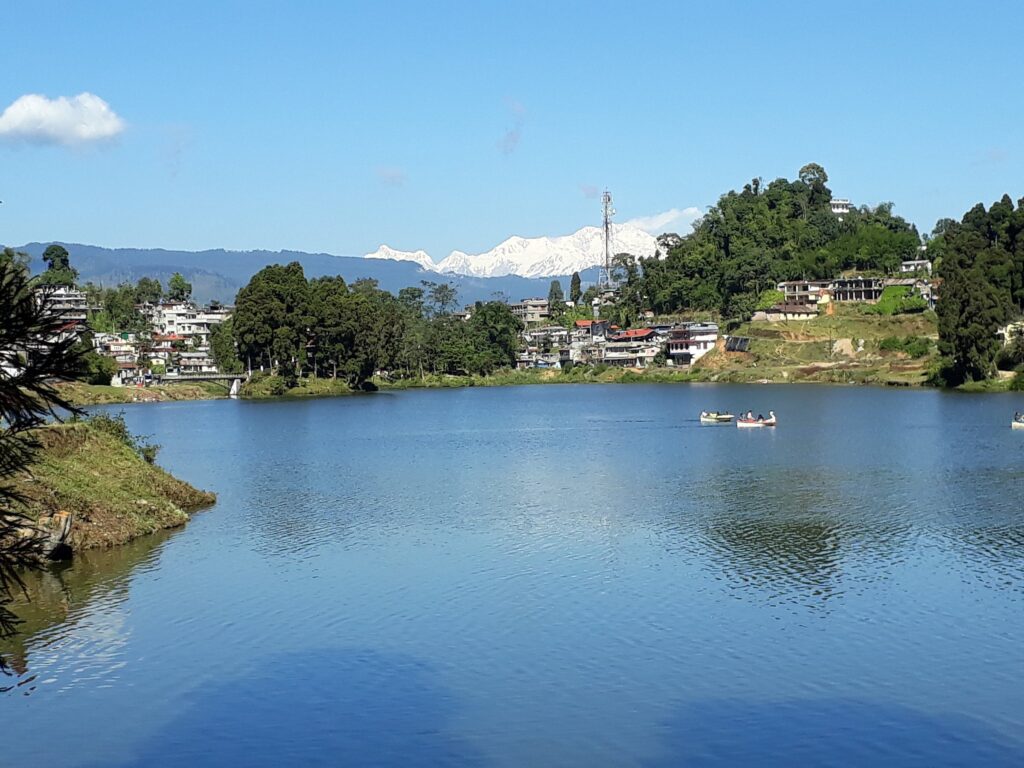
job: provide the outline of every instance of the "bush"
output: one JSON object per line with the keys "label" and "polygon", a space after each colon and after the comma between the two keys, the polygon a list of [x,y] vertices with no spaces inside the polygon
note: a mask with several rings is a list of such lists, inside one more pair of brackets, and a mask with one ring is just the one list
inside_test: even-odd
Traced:
{"label": "bush", "polygon": [[89,384],[98,385],[110,385],[113,377],[118,369],[116,361],[112,358],[100,355],[91,349],[82,356],[81,378]]}
{"label": "bush", "polygon": [[1024,392],[1024,370],[1018,370],[1009,385],[1009,391],[1019,391]]}
{"label": "bush", "polygon": [[879,347],[880,351],[899,352],[906,354],[912,358],[920,358],[925,356],[929,353],[931,346],[930,341],[926,338],[916,336],[902,337],[891,336],[880,340]]}
{"label": "bush", "polygon": [[889,286],[884,288],[879,301],[874,305],[870,305],[865,309],[869,313],[890,316],[896,314],[923,312],[928,308],[927,302],[919,295],[912,293],[911,288],[907,286]]}
{"label": "bush", "polygon": [[113,415],[101,412],[88,417],[85,421],[90,427],[111,436],[129,448],[149,464],[154,464],[160,449],[160,445],[149,443],[147,437],[132,434],[126,424],[123,412]]}
{"label": "bush", "polygon": [[777,304],[782,303],[784,299],[784,292],[774,289],[763,291],[758,298],[757,304],[755,306],[755,311],[763,311],[769,309]]}

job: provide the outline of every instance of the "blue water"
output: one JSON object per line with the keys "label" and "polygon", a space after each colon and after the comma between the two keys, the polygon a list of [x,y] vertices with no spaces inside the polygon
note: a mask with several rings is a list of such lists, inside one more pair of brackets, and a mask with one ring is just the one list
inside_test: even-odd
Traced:
{"label": "blue water", "polygon": [[[898,766],[1024,766],[1024,433],[1008,428],[1022,397],[804,386],[563,386],[409,392],[296,402],[195,402],[126,407],[129,426],[164,446],[158,461],[175,474],[220,496],[181,530],[107,553],[91,553],[33,583],[32,619],[17,649],[20,687],[0,697],[5,724],[4,764],[63,766],[329,765],[610,766]],[[776,430],[699,425],[701,408],[778,413]]]}

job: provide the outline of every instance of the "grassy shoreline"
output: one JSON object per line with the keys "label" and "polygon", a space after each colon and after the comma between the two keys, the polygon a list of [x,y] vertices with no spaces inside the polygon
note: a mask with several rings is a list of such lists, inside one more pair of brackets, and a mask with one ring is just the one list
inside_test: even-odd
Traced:
{"label": "grassy shoreline", "polygon": [[[199,490],[144,459],[139,446],[128,434],[87,421],[45,426],[34,433],[42,447],[28,471],[15,478],[14,486],[24,499],[19,508],[32,519],[44,523],[57,513],[70,513],[72,520],[69,542],[73,551],[119,545],[143,535],[185,524],[192,513],[216,502],[214,493]],[[111,424],[124,423],[114,419],[107,419]]]}

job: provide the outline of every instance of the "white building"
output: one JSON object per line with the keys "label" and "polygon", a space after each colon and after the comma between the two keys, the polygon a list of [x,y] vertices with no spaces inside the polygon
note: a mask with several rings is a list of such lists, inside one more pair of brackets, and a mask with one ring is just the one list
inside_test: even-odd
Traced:
{"label": "white building", "polygon": [[691,365],[700,359],[716,346],[719,334],[719,329],[716,323],[684,323],[674,328],[669,334],[667,353],[669,362],[674,365]]}
{"label": "white building", "polygon": [[41,298],[45,298],[48,308],[60,314],[61,318],[69,322],[85,322],[88,315],[88,303],[86,294],[73,287],[63,286],[44,286],[36,289],[36,295]]}
{"label": "white building", "polygon": [[909,274],[926,273],[931,276],[932,270],[932,262],[927,259],[918,259],[914,260],[901,261],[899,272],[903,274]]}
{"label": "white building", "polygon": [[831,210],[833,214],[840,216],[844,215],[850,212],[852,205],[850,199],[838,198],[833,198],[830,202]]}

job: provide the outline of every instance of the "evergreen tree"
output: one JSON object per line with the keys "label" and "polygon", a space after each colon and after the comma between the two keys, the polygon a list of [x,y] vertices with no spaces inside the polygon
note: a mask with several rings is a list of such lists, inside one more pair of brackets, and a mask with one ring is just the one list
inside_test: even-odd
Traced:
{"label": "evergreen tree", "polygon": [[570,285],[570,300],[577,306],[582,295],[581,283],[581,279],[578,271],[572,274]]}
{"label": "evergreen tree", "polygon": [[55,331],[65,324],[60,314],[53,311],[49,302],[38,300],[27,270],[15,260],[0,258],[0,366],[9,373],[0,376],[0,638],[15,632],[18,620],[9,609],[13,591],[21,585],[19,570],[26,567],[37,567],[42,553],[43,537],[24,534],[33,529],[33,523],[14,507],[19,498],[7,481],[28,467],[39,446],[30,431],[62,412],[78,413],[54,386],[54,381],[74,378],[81,369],[81,362],[75,348],[76,340],[72,337],[61,338]]}
{"label": "evergreen tree", "polygon": [[167,296],[170,301],[180,302],[187,301],[191,298],[192,286],[184,277],[181,273],[176,272],[169,278]]}
{"label": "evergreen tree", "polygon": [[41,256],[48,269],[38,278],[38,282],[43,285],[66,286],[74,286],[78,277],[77,271],[72,268],[70,262],[70,254],[63,246],[55,243],[47,247]]}
{"label": "evergreen tree", "polygon": [[565,308],[565,302],[563,290],[560,281],[556,279],[551,281],[548,296],[548,301],[549,313],[553,318],[557,318],[564,314]]}

